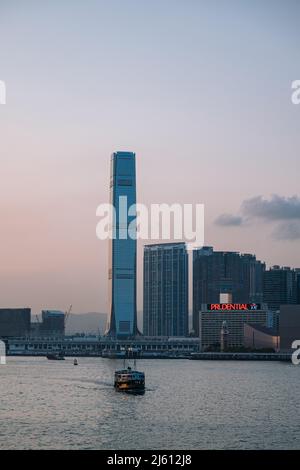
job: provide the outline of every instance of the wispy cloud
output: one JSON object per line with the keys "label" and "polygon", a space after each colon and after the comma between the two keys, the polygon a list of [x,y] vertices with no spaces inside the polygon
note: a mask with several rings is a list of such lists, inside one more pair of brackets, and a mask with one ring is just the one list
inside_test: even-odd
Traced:
{"label": "wispy cloud", "polygon": [[243,201],[239,213],[235,215],[233,214],[222,214],[214,221],[217,225],[226,227],[233,226],[240,226],[245,225],[247,221],[251,221],[253,219],[260,219],[265,222],[281,222],[275,229],[272,235],[275,239],[282,240],[295,240],[300,239],[300,197],[296,196],[286,197],[274,194],[270,199],[266,199],[261,196],[257,196]]}
{"label": "wispy cloud", "polygon": [[244,222],[243,217],[241,216],[229,214],[221,214],[215,221],[216,224],[220,226],[239,226],[243,224]]}
{"label": "wispy cloud", "polygon": [[259,196],[246,200],[242,204],[241,211],[244,216],[253,217],[258,217],[263,219],[267,221],[271,220],[271,221],[291,219],[300,219],[300,199],[298,196],[286,197],[287,198],[277,195],[273,195],[269,200]]}
{"label": "wispy cloud", "polygon": [[282,223],[277,226],[273,233],[273,237],[278,240],[289,240],[291,241],[300,239],[300,221],[294,221],[292,222],[286,223]]}

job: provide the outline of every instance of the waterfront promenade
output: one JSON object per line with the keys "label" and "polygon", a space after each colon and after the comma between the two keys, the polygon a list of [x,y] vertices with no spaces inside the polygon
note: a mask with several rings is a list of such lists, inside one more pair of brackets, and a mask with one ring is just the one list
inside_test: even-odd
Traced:
{"label": "waterfront promenade", "polygon": [[133,340],[116,340],[105,337],[76,337],[48,338],[22,338],[10,339],[6,341],[6,352],[8,356],[45,356],[52,353],[62,353],[67,357],[73,356],[88,357],[124,358],[126,349],[132,357],[155,359],[177,359],[206,360],[212,361],[217,360],[260,361],[280,361],[291,362],[291,353],[241,352],[200,352],[200,344],[198,338],[169,338],[165,337],[155,338],[140,337]]}

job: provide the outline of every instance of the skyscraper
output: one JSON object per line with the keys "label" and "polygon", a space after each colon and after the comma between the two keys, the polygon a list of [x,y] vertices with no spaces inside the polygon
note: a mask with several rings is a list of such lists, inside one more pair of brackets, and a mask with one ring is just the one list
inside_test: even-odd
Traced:
{"label": "skyscraper", "polygon": [[[115,210],[112,222],[112,232],[113,236],[110,241],[109,252],[109,280],[110,302],[110,313],[109,324],[107,335],[119,338],[125,338],[134,336],[138,333],[137,326],[136,297],[136,239],[135,235],[136,231],[135,222],[136,187],[135,154],[131,152],[117,152],[112,154],[111,160],[110,183],[110,202],[113,206]],[[130,208],[130,216],[127,214]]]}
{"label": "skyscraper", "polygon": [[263,299],[263,273],[265,269],[265,264],[258,261],[254,255],[235,252],[214,251],[212,247],[204,247],[193,251],[193,329],[197,335],[199,331],[199,324],[198,319],[202,304],[220,302],[220,294],[230,294],[233,303],[261,303]]}
{"label": "skyscraper", "polygon": [[297,290],[297,304],[300,305],[300,269],[298,268],[295,269],[296,274]]}
{"label": "skyscraper", "polygon": [[188,256],[185,243],[165,243],[163,244],[146,245],[144,248],[144,298],[143,321],[143,331],[146,336],[186,336],[188,333]]}
{"label": "skyscraper", "polygon": [[292,304],[297,304],[297,288],[298,276],[296,271],[288,267],[275,266],[265,272],[264,275],[263,292],[264,300],[268,305],[269,309],[274,310],[279,310],[281,305]]}

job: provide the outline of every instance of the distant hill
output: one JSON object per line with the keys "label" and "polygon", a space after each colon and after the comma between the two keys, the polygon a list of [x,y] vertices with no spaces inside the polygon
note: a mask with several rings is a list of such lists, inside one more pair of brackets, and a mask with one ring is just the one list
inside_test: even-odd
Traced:
{"label": "distant hill", "polygon": [[107,315],[103,313],[93,312],[87,313],[75,313],[70,315],[67,321],[66,328],[66,334],[70,335],[75,333],[96,334],[98,335],[100,330],[100,334],[103,335],[105,331],[106,327]]}
{"label": "distant hill", "polygon": [[[99,335],[99,329],[102,336],[106,330],[107,316],[105,313],[91,312],[86,313],[74,313],[69,316],[66,327],[66,334],[70,335],[78,333],[93,334]],[[142,312],[138,310],[137,314],[138,318],[138,326],[141,332],[143,327],[143,323]],[[192,324],[192,316],[190,312],[189,317],[189,327],[191,330]],[[39,320],[41,321],[41,317],[42,316],[38,315]],[[33,318],[32,321],[36,321]]]}

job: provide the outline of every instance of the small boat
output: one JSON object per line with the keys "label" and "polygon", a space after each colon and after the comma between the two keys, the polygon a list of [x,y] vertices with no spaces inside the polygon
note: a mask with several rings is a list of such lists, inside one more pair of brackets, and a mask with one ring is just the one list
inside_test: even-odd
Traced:
{"label": "small boat", "polygon": [[137,394],[140,393],[144,393],[145,389],[145,373],[130,369],[129,365],[127,369],[117,370],[115,374],[114,386],[117,391],[121,391],[129,393],[133,393]]}
{"label": "small boat", "polygon": [[47,359],[50,360],[65,360],[65,358],[63,354],[64,353],[51,353],[47,354]]}
{"label": "small boat", "polygon": [[78,364],[78,362],[76,358],[74,360],[74,366],[77,366]]}

